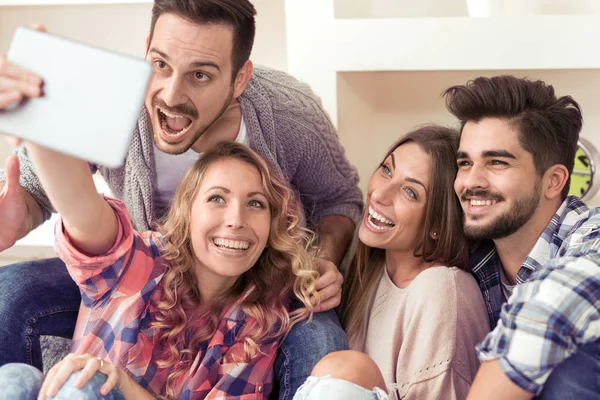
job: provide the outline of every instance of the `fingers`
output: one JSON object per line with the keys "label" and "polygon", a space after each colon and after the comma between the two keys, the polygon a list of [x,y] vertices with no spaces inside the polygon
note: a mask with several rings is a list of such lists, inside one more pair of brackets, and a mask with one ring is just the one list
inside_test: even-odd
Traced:
{"label": "fingers", "polygon": [[331,285],[335,284],[338,278],[337,274],[339,273],[336,271],[328,271],[319,277],[315,283],[315,288],[318,292],[325,288]]}
{"label": "fingers", "polygon": [[107,375],[107,379],[105,383],[101,386],[100,392],[102,395],[106,395],[118,384],[120,375],[120,372],[117,367],[112,364],[109,364],[111,369],[111,370]]}
{"label": "fingers", "polygon": [[335,308],[339,306],[341,302],[341,292],[339,292],[336,295],[322,302],[316,307],[314,312],[322,312],[330,310]]}
{"label": "fingers", "polygon": [[23,96],[20,92],[16,91],[9,91],[11,92],[4,93],[0,93],[0,110],[19,103],[23,100]]}
{"label": "fingers", "polygon": [[8,61],[4,55],[0,55],[0,109],[4,109],[11,105],[17,104],[22,101],[24,97],[38,97],[42,95],[42,82],[41,78],[16,66]]}
{"label": "fingers", "polygon": [[104,362],[101,363],[99,359],[94,358],[89,360],[88,360],[85,366],[81,371],[74,383],[75,387],[80,389],[94,376],[97,371],[100,371],[100,367],[104,367]]}
{"label": "fingers", "polygon": [[[329,310],[336,307],[340,304],[341,300],[341,284],[336,283],[326,287],[318,292],[319,297],[321,301],[320,301],[319,305],[315,308],[315,312],[320,312]],[[316,299],[312,297],[311,302],[316,306]]]}
{"label": "fingers", "polygon": [[48,389],[56,374],[64,361],[64,358],[63,360],[56,364],[47,372],[44,380],[40,389],[38,396],[38,400],[46,400],[46,395],[48,391]]}
{"label": "fingers", "polygon": [[5,136],[5,139],[8,144],[12,147],[15,148],[19,146],[23,143],[23,141],[22,139],[10,136]]}
{"label": "fingers", "polygon": [[47,30],[45,26],[41,24],[33,24],[32,27],[34,29],[41,32],[47,32]]}
{"label": "fingers", "polygon": [[316,307],[314,312],[322,312],[337,307],[341,301],[341,297],[343,278],[342,274],[338,270],[335,264],[327,260],[321,259],[316,259],[315,262],[317,269],[322,273],[315,283],[315,288],[317,291],[320,301],[317,307],[317,298],[311,298],[311,303]]}
{"label": "fingers", "polygon": [[27,96],[32,97],[39,97],[41,94],[41,82],[37,83],[31,82],[28,80],[24,80],[16,77],[0,76],[0,89],[2,93],[8,95],[16,93]]}
{"label": "fingers", "polygon": [[60,364],[52,377],[48,375],[44,381],[49,381],[47,388],[44,392],[40,391],[40,394],[50,397],[54,397],[58,392],[73,372],[80,370],[85,366],[85,360],[83,360],[79,357],[72,354],[69,354]]}
{"label": "fingers", "polygon": [[18,81],[22,81],[24,83],[29,83],[35,85],[41,85],[42,79],[36,75],[21,68],[20,68],[8,61],[4,55],[0,55],[0,76],[11,78]]}
{"label": "fingers", "polygon": [[10,155],[7,159],[5,163],[5,171],[6,179],[5,190],[8,194],[20,192],[21,188],[20,183],[20,165],[18,157],[15,155]]}
{"label": "fingers", "polygon": [[75,371],[81,371],[73,384],[75,388],[83,388],[98,371],[108,376],[101,388],[101,394],[107,395],[118,382],[119,378],[119,370],[113,364],[106,361],[101,361],[97,358],[88,354],[82,355],[70,354],[56,365],[48,372],[38,395],[38,400],[44,400],[48,397],[55,397],[65,383]]}
{"label": "fingers", "polygon": [[320,272],[321,276],[317,279],[316,284],[316,291],[320,290],[327,286],[329,286],[342,277],[337,268],[332,262],[324,259],[317,258],[314,262],[315,262],[316,269]]}

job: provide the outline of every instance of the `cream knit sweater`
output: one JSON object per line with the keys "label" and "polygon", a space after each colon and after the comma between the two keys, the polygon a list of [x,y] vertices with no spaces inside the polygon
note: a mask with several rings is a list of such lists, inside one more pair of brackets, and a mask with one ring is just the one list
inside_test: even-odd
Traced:
{"label": "cream knit sweater", "polygon": [[432,267],[421,272],[406,288],[401,289],[394,285],[386,270],[381,279],[371,308],[364,351],[374,359],[381,370],[393,398],[410,399],[465,399],[479,364],[474,347],[489,333],[489,324],[481,293],[474,278],[468,273],[454,267]]}

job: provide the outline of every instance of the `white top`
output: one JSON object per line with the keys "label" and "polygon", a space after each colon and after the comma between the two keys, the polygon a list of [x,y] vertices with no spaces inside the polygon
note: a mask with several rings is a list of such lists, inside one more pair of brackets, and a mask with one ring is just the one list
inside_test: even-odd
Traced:
{"label": "white top", "polygon": [[404,289],[397,288],[386,271],[381,279],[371,308],[366,336],[365,351],[379,366],[393,398],[412,399],[465,399],[479,365],[474,347],[484,339],[490,328],[482,296],[476,281],[470,274],[455,267],[431,267],[422,272]]}
{"label": "white top", "polygon": [[[162,152],[154,145],[154,150],[156,170],[156,184],[154,189],[155,207],[157,211],[157,215],[163,215],[165,210],[170,207],[176,188],[181,181],[185,173],[203,154],[190,149],[184,153],[175,155]],[[236,142],[249,145],[246,125],[242,116],[238,135],[235,140]]]}
{"label": "white top", "polygon": [[503,293],[506,299],[510,298],[514,289],[516,285],[512,285],[509,281],[505,273],[503,268],[501,266],[500,270],[501,284]]}

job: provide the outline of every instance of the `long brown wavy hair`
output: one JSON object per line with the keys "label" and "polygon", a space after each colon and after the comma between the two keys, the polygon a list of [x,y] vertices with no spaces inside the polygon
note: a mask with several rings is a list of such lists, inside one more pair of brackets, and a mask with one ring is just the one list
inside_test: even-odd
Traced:
{"label": "long brown wavy hair", "polygon": [[[295,323],[312,316],[313,308],[309,298],[316,295],[315,284],[318,274],[314,269],[314,234],[302,227],[300,206],[284,181],[274,174],[269,165],[256,153],[246,146],[231,142],[225,142],[217,145],[206,153],[190,168],[177,188],[171,209],[158,229],[165,239],[162,257],[166,265],[161,298],[156,304],[157,310],[150,327],[160,329],[159,340],[164,346],[163,356],[157,361],[157,366],[162,369],[170,370],[164,389],[165,399],[176,399],[182,388],[177,386],[179,380],[188,371],[197,355],[200,344],[213,336],[217,328],[222,310],[247,294],[249,288],[254,288],[241,303],[241,309],[250,318],[256,320],[255,329],[246,337],[244,347],[247,359],[254,356],[260,343],[273,338],[283,338]],[[266,247],[253,267],[239,277],[232,288],[213,301],[209,309],[203,306],[202,297],[198,287],[193,265],[194,256],[190,235],[190,218],[192,205],[207,170],[216,162],[224,159],[233,159],[241,161],[258,170],[271,213],[270,232]],[[287,307],[293,293],[305,306],[290,313]],[[200,318],[205,318],[206,323],[196,326]]]}
{"label": "long brown wavy hair", "polygon": [[[392,145],[383,159],[382,164],[396,148],[407,143],[416,143],[431,159],[431,177],[427,191],[429,194],[426,209],[423,236],[414,252],[415,257],[422,257],[425,262],[437,262],[449,266],[456,266],[464,270],[468,270],[468,252],[469,242],[462,230],[463,222],[461,205],[454,191],[453,184],[457,170],[456,157],[459,141],[459,131],[435,125],[426,125],[407,134]],[[348,336],[351,348],[362,349],[367,327],[369,308],[385,266],[385,249],[372,248],[359,241],[356,254],[346,273],[341,309],[341,322]],[[429,234],[433,231],[438,232],[437,238],[433,240]]]}

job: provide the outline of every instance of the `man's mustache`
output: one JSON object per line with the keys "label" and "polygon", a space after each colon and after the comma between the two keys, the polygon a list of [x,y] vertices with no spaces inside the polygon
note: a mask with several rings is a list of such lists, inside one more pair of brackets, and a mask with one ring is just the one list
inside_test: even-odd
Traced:
{"label": "man's mustache", "polygon": [[180,104],[172,106],[168,106],[165,102],[157,98],[153,98],[152,103],[153,108],[157,107],[165,111],[170,113],[183,115],[192,119],[198,119],[198,112],[196,108],[190,105]]}
{"label": "man's mustache", "polygon": [[500,201],[504,200],[504,197],[500,194],[485,190],[474,190],[466,189],[461,196],[461,201],[467,201],[469,196],[470,197],[477,197]]}

